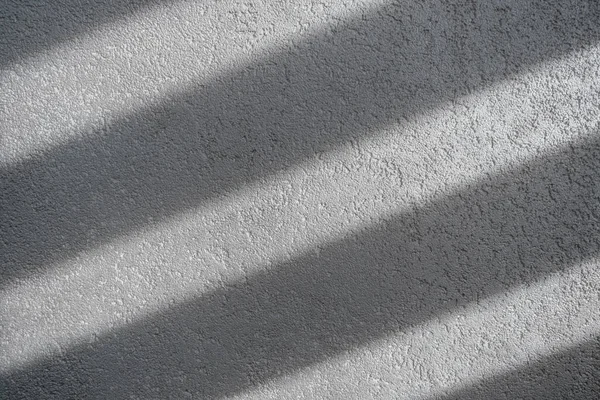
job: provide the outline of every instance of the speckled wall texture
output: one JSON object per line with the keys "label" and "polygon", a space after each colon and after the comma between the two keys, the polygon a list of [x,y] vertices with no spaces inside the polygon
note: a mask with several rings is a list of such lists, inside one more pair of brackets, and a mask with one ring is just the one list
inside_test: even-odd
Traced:
{"label": "speckled wall texture", "polygon": [[0,399],[600,399],[600,2],[593,0],[314,0],[258,1],[234,0],[0,0]]}

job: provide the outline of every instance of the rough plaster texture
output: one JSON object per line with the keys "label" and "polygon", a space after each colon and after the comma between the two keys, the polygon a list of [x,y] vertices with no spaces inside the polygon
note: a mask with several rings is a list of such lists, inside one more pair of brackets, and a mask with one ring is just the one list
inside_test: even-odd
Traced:
{"label": "rough plaster texture", "polygon": [[599,399],[600,391],[600,8],[596,0],[432,1],[256,1],[2,0],[0,11],[0,262],[1,268],[0,399],[161,399],[208,398]]}

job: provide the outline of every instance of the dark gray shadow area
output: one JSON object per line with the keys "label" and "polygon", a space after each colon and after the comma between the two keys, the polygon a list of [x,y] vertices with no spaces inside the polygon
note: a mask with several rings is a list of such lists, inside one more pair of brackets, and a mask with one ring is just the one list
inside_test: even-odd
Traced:
{"label": "dark gray shadow area", "polygon": [[164,312],[100,337],[97,341],[66,350],[59,355],[1,377],[8,398],[183,398],[191,394],[193,398],[217,398],[233,394],[327,359],[446,312],[456,311],[469,304],[519,285],[525,285],[597,255],[600,248],[600,139],[597,135],[590,140],[493,176],[437,201],[417,207],[336,242],[321,245],[311,252],[179,305],[174,305]]}
{"label": "dark gray shadow area", "polygon": [[99,28],[103,25],[127,18],[152,5],[161,3],[165,0],[68,0],[0,0],[0,70],[7,69],[12,65],[53,47],[63,42],[75,39],[88,32]]}
{"label": "dark gray shadow area", "polygon": [[511,372],[482,381],[475,385],[442,398],[446,400],[512,400],[516,399],[525,400],[597,400],[600,396],[600,338],[596,337],[591,341],[543,358]]}
{"label": "dark gray shadow area", "polygon": [[0,171],[0,244],[1,286],[25,278],[69,257],[229,193],[243,185],[260,180],[297,163],[353,141],[391,123],[402,123],[420,113],[523,71],[536,64],[594,44],[600,36],[600,10],[595,1],[513,1],[510,6],[484,1],[453,4],[448,2],[402,3],[378,8],[269,57],[164,101],[161,105],[135,113],[106,125],[90,137],[40,153],[28,160]]}

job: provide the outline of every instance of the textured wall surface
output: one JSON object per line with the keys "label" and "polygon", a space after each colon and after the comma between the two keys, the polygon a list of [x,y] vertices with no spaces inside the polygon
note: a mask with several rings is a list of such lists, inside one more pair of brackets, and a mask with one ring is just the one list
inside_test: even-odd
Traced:
{"label": "textured wall surface", "polygon": [[287,1],[201,0],[0,0],[0,399],[321,399],[600,399],[600,3],[595,0],[291,0]]}

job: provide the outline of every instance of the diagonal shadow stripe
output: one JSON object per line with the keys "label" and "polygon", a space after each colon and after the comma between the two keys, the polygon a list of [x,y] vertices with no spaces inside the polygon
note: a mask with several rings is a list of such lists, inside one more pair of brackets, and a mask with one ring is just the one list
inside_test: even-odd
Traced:
{"label": "diagonal shadow stripe", "polygon": [[1,0],[0,5],[0,70],[13,64],[66,41],[72,40],[103,25],[124,19],[153,5],[161,3],[165,0],[63,0],[59,1],[45,0]]}
{"label": "diagonal shadow stripe", "polygon": [[443,400],[472,400],[476,399],[495,400],[529,399],[550,400],[558,399],[565,400],[597,400],[600,396],[600,338],[597,337],[588,342],[547,357],[505,374],[484,381],[465,389],[455,392],[451,395],[443,396]]}
{"label": "diagonal shadow stripe", "polygon": [[513,286],[527,284],[597,255],[600,248],[600,138],[596,136],[589,140],[485,180],[445,198],[400,214],[380,224],[319,248],[317,252],[305,255],[169,309],[136,324],[108,333],[94,342],[76,347],[57,356],[2,377],[8,398],[160,398],[180,398],[191,393],[196,398],[214,398],[234,394],[282,375],[324,360],[483,298],[500,293]]}
{"label": "diagonal shadow stripe", "polygon": [[517,11],[485,2],[429,2],[422,6],[407,4],[389,5],[360,16],[319,37],[312,37],[285,51],[167,100],[162,104],[125,117],[89,138],[55,148],[0,171],[0,262],[3,285],[36,273],[85,249],[95,247],[153,222],[162,220],[247,184],[377,130],[387,124],[401,122],[413,115],[523,71],[533,64],[591,45],[600,37],[600,9],[594,1],[529,1]]}

